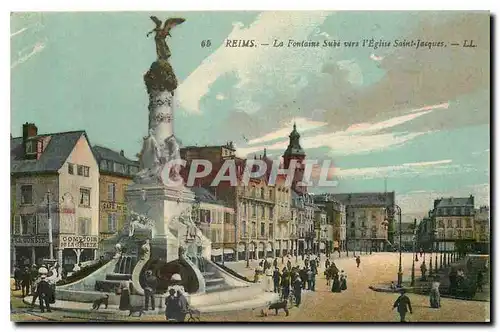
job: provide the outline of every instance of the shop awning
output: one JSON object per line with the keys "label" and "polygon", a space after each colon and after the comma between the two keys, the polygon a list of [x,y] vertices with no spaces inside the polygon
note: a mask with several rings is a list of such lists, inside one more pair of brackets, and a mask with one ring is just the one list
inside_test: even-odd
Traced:
{"label": "shop awning", "polygon": [[218,256],[222,255],[222,250],[220,249],[212,249],[211,251],[211,255],[214,256]]}
{"label": "shop awning", "polygon": [[267,243],[267,251],[272,251],[272,243]]}
{"label": "shop awning", "polygon": [[230,248],[224,248],[224,254],[234,254],[234,249]]}

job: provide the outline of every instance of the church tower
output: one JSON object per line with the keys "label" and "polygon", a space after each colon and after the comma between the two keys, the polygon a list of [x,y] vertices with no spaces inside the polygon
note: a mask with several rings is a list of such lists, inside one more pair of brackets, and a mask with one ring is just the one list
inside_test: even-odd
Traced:
{"label": "church tower", "polygon": [[292,182],[292,188],[296,191],[300,193],[307,193],[307,187],[298,186],[297,183],[302,181],[305,166],[304,162],[306,155],[300,144],[300,135],[297,131],[295,122],[292,131],[289,136],[289,144],[283,155],[285,169],[288,169],[292,160],[296,160],[296,168],[293,181]]}

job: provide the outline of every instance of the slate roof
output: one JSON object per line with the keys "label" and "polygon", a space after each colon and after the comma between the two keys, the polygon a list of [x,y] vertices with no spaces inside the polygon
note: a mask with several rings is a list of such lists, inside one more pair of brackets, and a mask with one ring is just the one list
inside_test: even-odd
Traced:
{"label": "slate roof", "polygon": [[219,205],[226,207],[228,207],[228,205],[224,202],[216,198],[215,195],[205,188],[201,187],[191,187],[190,190],[195,194],[195,198],[199,200],[200,202],[205,203]]}
{"label": "slate roof", "polygon": [[468,197],[459,197],[457,198],[453,197],[437,199],[436,198],[434,206],[437,208],[450,207],[472,206],[474,206],[474,198],[475,197],[472,196]]}
{"label": "slate roof", "polygon": [[50,134],[40,135],[36,137],[46,137],[50,135],[51,139],[38,160],[27,160],[23,159],[24,154],[22,142],[22,137],[12,138],[10,142],[11,168],[11,174],[36,173],[56,172],[62,167],[74,148],[79,138],[83,135],[88,139],[85,131],[72,131],[70,132],[54,133]]}
{"label": "slate roof", "polygon": [[92,149],[96,158],[96,159],[99,163],[102,160],[111,160],[111,161],[126,165],[135,166],[139,167],[139,162],[134,160],[129,159],[122,155],[118,152],[108,148],[96,145],[94,145]]}
{"label": "slate roof", "polygon": [[360,207],[364,206],[375,207],[381,207],[392,206],[395,202],[395,192],[374,192],[370,193],[368,192],[366,193],[349,193],[335,194],[331,194],[332,198],[339,201],[343,204],[347,206],[355,206]]}

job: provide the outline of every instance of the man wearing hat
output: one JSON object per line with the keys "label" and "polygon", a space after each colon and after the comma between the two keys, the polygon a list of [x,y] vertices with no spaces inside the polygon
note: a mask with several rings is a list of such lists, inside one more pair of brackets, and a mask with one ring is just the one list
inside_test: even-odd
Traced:
{"label": "man wearing hat", "polygon": [[409,297],[404,293],[406,293],[405,289],[401,289],[400,291],[400,295],[396,301],[394,302],[393,309],[396,308],[400,316],[400,321],[402,322],[406,322],[405,319],[406,314],[409,310],[410,314],[412,314],[412,310],[411,303]]}
{"label": "man wearing hat", "polygon": [[149,271],[146,271],[145,284],[144,292],[145,296],[145,310],[147,311],[149,308],[149,300],[151,300],[151,309],[155,311],[155,302],[154,295],[156,291],[158,282],[157,278],[153,275],[151,270],[147,270]]}
{"label": "man wearing hat", "polygon": [[47,281],[46,278],[46,274],[41,274],[39,283],[38,283],[36,291],[36,295],[39,299],[40,309],[42,313],[45,312],[45,307],[47,310],[47,312],[51,312],[51,310],[49,304],[49,299],[51,295],[52,290],[50,285]]}
{"label": "man wearing hat", "polygon": [[184,287],[182,285],[182,280],[180,274],[172,274],[171,280],[172,284],[168,287],[167,292],[169,294],[165,300],[165,314],[167,319],[179,322],[183,322],[188,311],[188,307],[189,305],[185,295]]}

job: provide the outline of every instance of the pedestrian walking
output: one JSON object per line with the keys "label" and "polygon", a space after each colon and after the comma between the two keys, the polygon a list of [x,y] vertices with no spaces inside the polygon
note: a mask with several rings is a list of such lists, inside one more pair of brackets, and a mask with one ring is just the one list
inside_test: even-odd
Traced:
{"label": "pedestrian walking", "polygon": [[22,294],[23,297],[28,296],[30,293],[31,276],[30,271],[28,267],[26,267],[23,269],[22,276],[22,280],[21,284]]}
{"label": "pedestrian walking", "polygon": [[149,310],[149,301],[151,301],[151,310],[155,311],[155,300],[154,295],[156,292],[157,287],[158,283],[156,276],[154,276],[151,270],[147,270],[149,271],[146,271],[145,282],[144,294],[145,296],[144,309],[145,311]]}
{"label": "pedestrian walking", "polygon": [[269,262],[269,267],[266,271],[265,273],[266,277],[266,291],[269,292],[273,292],[274,290],[273,273],[274,275],[273,271],[270,267],[270,263]]}
{"label": "pedestrian walking", "polygon": [[347,274],[346,274],[343,269],[340,274],[340,287],[341,291],[346,290],[347,288]]}
{"label": "pedestrian walking", "polygon": [[273,262],[273,267],[276,268],[278,267],[278,261],[276,257]]}
{"label": "pedestrian walking", "polygon": [[282,294],[284,299],[288,299],[290,291],[290,276],[288,271],[284,267],[281,279]]}
{"label": "pedestrian walking", "polygon": [[299,271],[299,275],[302,281],[302,288],[305,289],[306,289],[307,281],[308,278],[307,273],[307,269],[308,268],[304,267]]}
{"label": "pedestrian walking", "polygon": [[406,315],[408,311],[412,314],[412,311],[411,302],[409,298],[405,293],[406,293],[404,289],[400,289],[400,295],[396,301],[394,302],[393,309],[396,308],[400,316],[400,321],[402,322],[406,322],[405,319]]}
{"label": "pedestrian walking", "polygon": [[421,274],[421,280],[424,281],[426,280],[426,275],[427,269],[425,261],[425,259],[420,266]]}
{"label": "pedestrian walking", "polygon": [[331,291],[336,293],[340,293],[341,291],[339,275],[338,273],[335,273],[333,277],[332,286]]}
{"label": "pedestrian walking", "polygon": [[279,293],[280,287],[279,288],[280,284],[281,275],[277,266],[276,266],[273,273],[273,277],[274,291],[275,293]]}
{"label": "pedestrian walking", "polygon": [[301,302],[302,283],[302,280],[301,280],[299,275],[297,274],[293,285],[295,301],[296,301],[295,305],[298,307],[300,306]]}
{"label": "pedestrian walking", "polygon": [[17,264],[14,268],[14,274],[15,288],[16,292],[17,290],[21,290],[22,275],[22,271],[20,267]]}
{"label": "pedestrian walking", "polygon": [[477,292],[483,292],[484,275],[482,271],[479,271],[477,275],[476,282],[476,286]]}
{"label": "pedestrian walking", "polygon": [[431,308],[440,308],[440,293],[439,289],[440,285],[439,277],[436,277],[432,283],[431,284],[430,294],[429,299]]}
{"label": "pedestrian walking", "polygon": [[357,255],[356,260],[357,268],[359,268],[361,260],[359,255],[358,257]]}
{"label": "pedestrian walking", "polygon": [[37,286],[36,293],[37,296],[39,300],[40,309],[42,313],[46,310],[48,311],[46,312],[51,312],[50,306],[49,303],[49,299],[51,295],[52,290],[50,285],[46,280],[46,275],[42,275],[40,281]]}
{"label": "pedestrian walking", "polygon": [[326,285],[328,286],[330,285],[330,281],[332,277],[331,273],[331,269],[329,268],[327,269],[326,269],[324,273],[326,281]]}
{"label": "pedestrian walking", "polygon": [[325,262],[325,271],[329,269],[328,268],[330,267],[330,260],[327,258]]}

